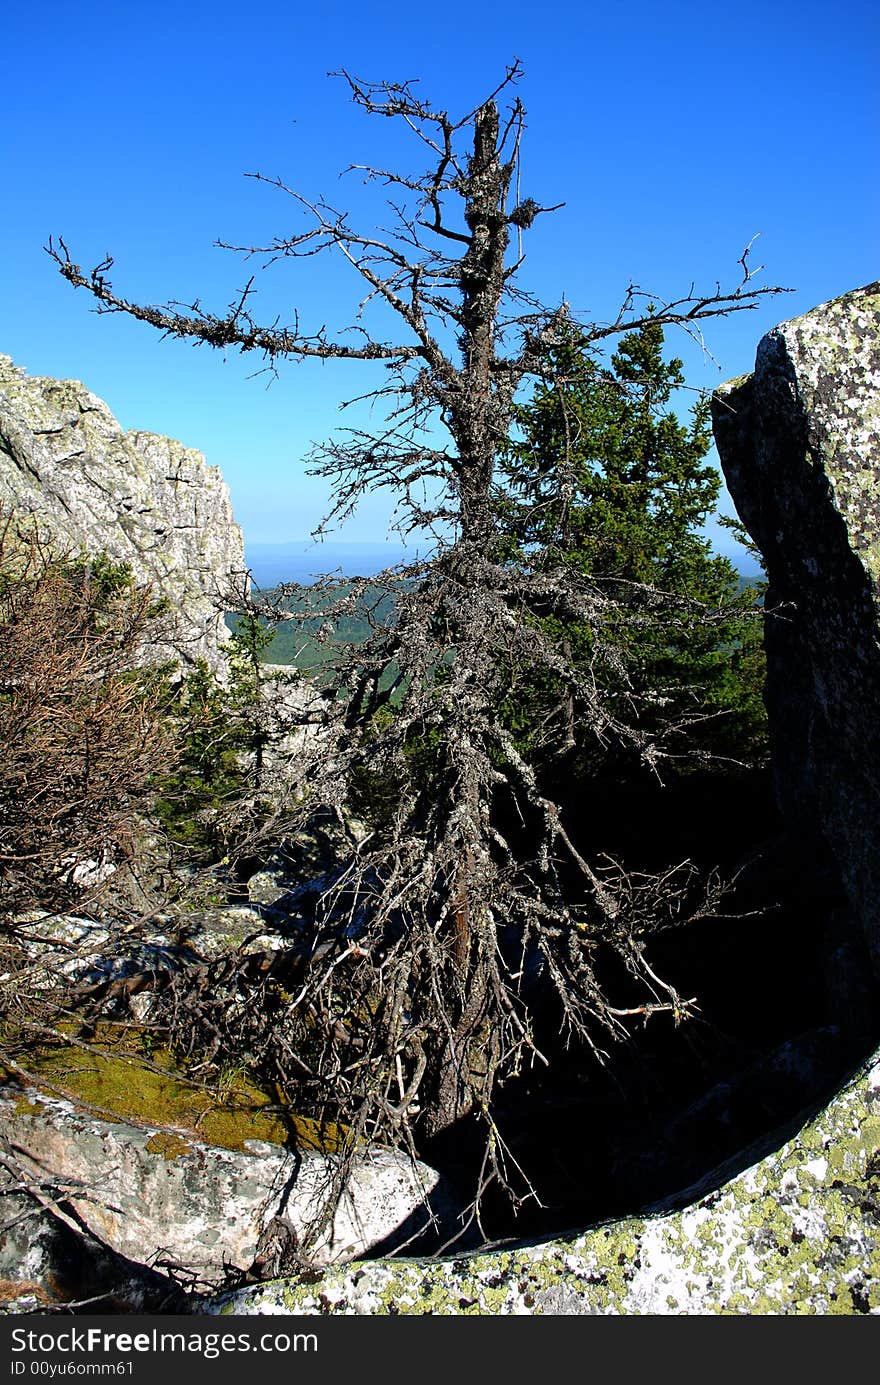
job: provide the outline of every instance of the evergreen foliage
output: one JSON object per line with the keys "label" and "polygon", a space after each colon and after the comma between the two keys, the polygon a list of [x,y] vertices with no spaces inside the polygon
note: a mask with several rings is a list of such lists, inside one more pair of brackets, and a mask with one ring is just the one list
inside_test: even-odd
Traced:
{"label": "evergreen foliage", "polygon": [[[662,707],[666,738],[677,722],[684,734],[678,741],[692,758],[715,754],[751,759],[764,749],[765,715],[762,701],[763,655],[754,587],[745,589],[731,560],[714,552],[702,529],[717,505],[721,482],[717,470],[706,460],[711,441],[708,399],[700,395],[684,424],[671,408],[672,395],[685,384],[680,359],[665,360],[663,325],[650,321],[623,337],[608,366],[597,357],[573,323],[545,354],[546,373],[529,400],[514,407],[514,433],[502,455],[497,501],[502,550],[508,558],[538,569],[568,568],[573,577],[590,577],[616,598],[606,636],[624,653],[616,692],[647,730]],[[523,748],[578,747],[582,754],[597,755],[597,745],[585,746],[563,681],[546,675],[518,681],[504,711]],[[540,623],[553,635],[569,666],[584,666],[596,657],[596,631],[582,622],[546,616]]]}
{"label": "evergreen foliage", "polygon": [[253,611],[246,610],[239,614],[228,649],[229,682],[224,684],[203,659],[174,687],[168,686],[166,714],[173,727],[178,753],[171,770],[159,779],[157,809],[158,819],[172,843],[184,848],[192,861],[206,863],[222,859],[258,810],[256,795],[267,737],[266,719],[262,711],[262,683],[261,658],[274,634]]}

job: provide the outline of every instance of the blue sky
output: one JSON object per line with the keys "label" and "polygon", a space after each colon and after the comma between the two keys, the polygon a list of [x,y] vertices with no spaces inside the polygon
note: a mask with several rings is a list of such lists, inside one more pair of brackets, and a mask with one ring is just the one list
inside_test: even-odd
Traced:
{"label": "blue sky", "polygon": [[[201,451],[224,472],[246,540],[283,542],[309,534],[327,506],[323,484],[304,475],[302,458],[341,423],[338,404],[367,387],[357,367],[346,363],[288,366],[269,389],[252,361],[170,341],[121,316],[97,316],[87,296],[63,283],[41,248],[50,234],[64,236],[76,261],[88,268],[109,251],[115,256],[114,285],[126,296],[151,302],[200,299],[222,310],[249,272],[214,240],[250,243],[294,227],[290,201],[242,176],[250,170],[279,176],[299,190],[357,209],[372,230],[370,193],[342,169],[354,161],[419,167],[418,152],[391,123],[363,116],[327,72],[344,67],[368,79],[419,78],[426,98],[462,114],[490,91],[515,55],[525,68],[518,90],[529,115],[522,159],[522,192],[545,204],[567,203],[528,234],[521,286],[597,319],[610,318],[630,280],[666,296],[736,278],[738,256],[758,232],[752,263],[766,264],[762,282],[789,285],[795,292],[706,329],[712,361],[683,339],[672,342],[694,387],[709,387],[751,368],[758,338],[776,322],[880,277],[880,10],[875,3],[749,0],[733,7],[673,0],[663,4],[521,3],[394,7],[365,0],[310,3],[98,3],[13,6],[3,20],[4,77],[0,94],[0,165],[5,211],[0,221],[0,348],[33,374],[79,378],[107,402],[125,426],[170,434]],[[302,262],[261,283],[258,305],[269,320],[298,306],[304,328],[345,325],[359,302],[359,283],[329,258]],[[373,541],[386,532],[387,504],[369,500],[341,537]]]}

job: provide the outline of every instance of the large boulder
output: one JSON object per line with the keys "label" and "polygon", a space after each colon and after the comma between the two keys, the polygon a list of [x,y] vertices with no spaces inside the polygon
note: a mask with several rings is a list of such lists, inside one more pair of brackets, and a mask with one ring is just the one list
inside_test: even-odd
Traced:
{"label": "large boulder", "polygon": [[829,847],[878,978],[880,968],[880,634],[880,283],[844,295],[772,330],[758,346],[754,373],[723,385],[712,398],[713,424],[721,462],[736,509],[764,557],[770,581],[766,600],[767,700],[777,798],[793,835],[802,839],[806,861],[820,841]]}
{"label": "large boulder", "polygon": [[[216,1285],[268,1263],[296,1260],[305,1254],[304,1234],[324,1208],[328,1189],[339,1165],[337,1156],[306,1148],[289,1148],[259,1140],[246,1140],[240,1149],[209,1146],[190,1130],[102,1119],[74,1103],[31,1087],[0,1088],[0,1115],[6,1152],[0,1167],[18,1176],[9,1189],[17,1197],[40,1190],[39,1206],[74,1221],[106,1251],[195,1287]],[[427,1223],[441,1190],[437,1172],[394,1151],[367,1147],[354,1163],[335,1213],[307,1254],[309,1264],[331,1264],[364,1255],[372,1246],[417,1234]],[[43,1249],[22,1258],[18,1279],[37,1280],[48,1256]],[[8,1231],[0,1233],[0,1267],[10,1279],[17,1250],[3,1247]]]}
{"label": "large boulder", "polygon": [[217,467],[207,467],[203,455],[171,439],[145,432],[124,431],[105,403],[79,382],[29,376],[0,354],[0,505],[20,516],[33,516],[40,532],[56,550],[92,553],[106,551],[113,560],[129,563],[137,581],[153,584],[157,595],[166,598],[173,627],[168,652],[186,667],[200,657],[215,665],[222,662],[218,647],[229,637],[223,617],[241,591],[246,571],[242,533],[233,518],[228,489]]}

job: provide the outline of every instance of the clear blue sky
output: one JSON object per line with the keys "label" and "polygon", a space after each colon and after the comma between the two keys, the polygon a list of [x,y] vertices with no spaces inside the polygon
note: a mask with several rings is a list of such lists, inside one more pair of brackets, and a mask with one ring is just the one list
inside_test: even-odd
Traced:
{"label": "clear blue sky", "polygon": [[[242,263],[211,245],[216,238],[249,243],[292,227],[290,202],[241,176],[249,170],[278,175],[301,191],[355,207],[365,192],[356,178],[337,179],[350,162],[419,164],[417,148],[403,145],[393,123],[363,116],[327,72],[344,66],[367,79],[420,78],[426,98],[461,114],[488,93],[514,55],[525,65],[519,92],[529,114],[522,164],[522,195],[567,206],[528,233],[522,286],[597,318],[610,317],[630,279],[665,296],[735,278],[739,253],[757,232],[754,262],[767,265],[763,279],[796,291],[706,330],[717,365],[677,340],[692,385],[706,387],[751,368],[756,342],[776,322],[880,276],[880,9],[873,0],[746,0],[734,6],[678,0],[661,3],[462,3],[397,7],[366,0],[153,3],[43,2],[9,7],[3,22],[4,70],[0,101],[3,213],[0,223],[0,348],[32,373],[78,378],[106,400],[125,426],[171,434],[221,466],[248,541],[283,541],[309,534],[325,508],[323,485],[304,476],[301,458],[339,425],[338,403],[365,387],[356,365],[290,365],[268,390],[247,360],[160,339],[152,330],[120,316],[96,316],[86,295],[64,284],[41,248],[49,234],[62,235],[84,268],[112,251],[118,291],[153,303],[176,298],[222,309],[246,277]],[[359,282],[328,257],[285,268],[260,294],[265,316],[288,319],[295,304],[306,329],[347,324],[359,299]],[[344,538],[375,539],[385,532],[386,507],[368,501]]]}

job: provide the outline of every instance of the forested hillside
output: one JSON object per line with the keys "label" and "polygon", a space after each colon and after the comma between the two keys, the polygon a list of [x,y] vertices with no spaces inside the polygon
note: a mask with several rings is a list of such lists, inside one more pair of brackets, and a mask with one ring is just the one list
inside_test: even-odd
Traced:
{"label": "forested hillside", "polygon": [[[352,593],[351,583],[341,582],[321,586],[286,584],[279,588],[267,590],[260,595],[271,613],[260,616],[262,627],[273,634],[261,651],[261,657],[265,662],[292,666],[304,672],[317,672],[346,645],[363,643],[376,624],[388,625],[394,617],[394,597],[385,588],[369,588],[357,596],[355,610],[332,621],[332,630],[327,630],[327,612],[345,601]],[[234,633],[239,626],[241,617],[232,611],[227,616],[227,624]],[[294,619],[284,620],[285,613]]]}

